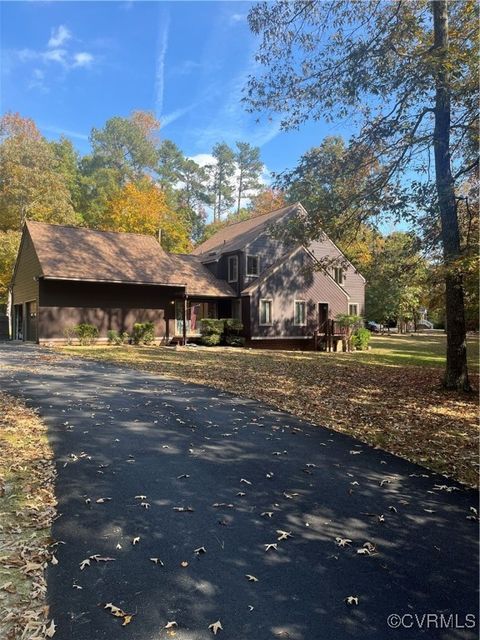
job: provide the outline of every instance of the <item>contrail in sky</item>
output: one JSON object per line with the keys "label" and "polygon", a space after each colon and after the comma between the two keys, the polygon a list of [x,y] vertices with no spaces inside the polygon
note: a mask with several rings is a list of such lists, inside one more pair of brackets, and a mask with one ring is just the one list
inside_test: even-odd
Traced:
{"label": "contrail in sky", "polygon": [[155,110],[158,120],[162,114],[163,108],[164,93],[165,61],[168,46],[168,42],[170,18],[168,12],[163,8],[160,13],[159,26],[159,33],[157,49],[155,87]]}

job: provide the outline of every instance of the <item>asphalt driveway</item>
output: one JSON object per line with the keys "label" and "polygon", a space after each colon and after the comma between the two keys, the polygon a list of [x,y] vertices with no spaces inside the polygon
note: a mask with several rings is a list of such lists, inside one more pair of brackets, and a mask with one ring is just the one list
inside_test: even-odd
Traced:
{"label": "asphalt driveway", "polygon": [[[37,346],[0,344],[0,388],[24,398],[29,406],[36,407],[48,426],[57,466],[58,517],[53,526],[59,564],[48,569],[48,593],[52,616],[58,627],[55,640],[133,639],[140,640],[175,637],[179,640],[202,640],[213,637],[209,625],[220,620],[219,638],[238,640],[319,640],[454,639],[478,637],[478,627],[472,628],[473,615],[478,623],[478,524],[470,507],[478,508],[478,494],[440,476],[343,435],[319,428],[263,405],[201,386],[194,386],[114,366],[59,357]],[[135,616],[126,627],[103,606],[108,602]],[[81,570],[82,561],[96,555],[112,560],[91,562]]]}

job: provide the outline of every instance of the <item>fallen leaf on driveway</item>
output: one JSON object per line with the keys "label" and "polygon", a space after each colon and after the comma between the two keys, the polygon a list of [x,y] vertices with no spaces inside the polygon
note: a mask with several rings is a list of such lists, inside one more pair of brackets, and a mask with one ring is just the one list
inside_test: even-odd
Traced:
{"label": "fallen leaf on driveway", "polygon": [[194,550],[194,553],[198,555],[207,553],[206,552],[206,548],[203,546]]}
{"label": "fallen leaf on driveway", "polygon": [[351,539],[336,537],[335,541],[338,547],[344,547],[350,544],[352,541]]}
{"label": "fallen leaf on driveway", "polygon": [[268,512],[263,512],[259,515],[261,515],[261,517],[265,517],[272,518],[274,512],[266,511]]}
{"label": "fallen leaf on driveway", "polygon": [[48,626],[46,627],[44,632],[46,637],[48,638],[52,638],[56,632],[56,626],[53,619],[52,620]]}
{"label": "fallen leaf on driveway", "polygon": [[255,577],[255,576],[248,574],[246,574],[246,578],[251,582],[258,582],[258,578]]}
{"label": "fallen leaf on driveway", "polygon": [[220,620],[217,620],[217,621],[209,625],[209,631],[210,629],[215,636],[217,634],[219,630],[223,630],[222,624],[221,624]]}
{"label": "fallen leaf on driveway", "polygon": [[292,533],[281,530],[276,530],[277,535],[278,533],[278,537],[277,539],[278,541],[285,540],[292,537]]}
{"label": "fallen leaf on driveway", "polygon": [[164,629],[170,629],[178,626],[176,621],[169,621],[164,627]]}
{"label": "fallen leaf on driveway", "polygon": [[277,551],[278,550],[278,546],[277,543],[270,543],[264,545],[265,549],[265,552],[267,552],[273,549],[273,550]]}
{"label": "fallen leaf on driveway", "polygon": [[140,540],[140,537],[138,536],[136,537],[134,537],[131,542],[132,545],[136,545]]}
{"label": "fallen leaf on driveway", "polygon": [[157,557],[152,557],[154,558],[150,558],[150,562],[151,561],[155,564],[157,564],[163,566],[164,566],[164,563]]}
{"label": "fallen leaf on driveway", "polygon": [[359,603],[359,598],[356,596],[347,596],[345,599],[345,603],[349,605],[358,605]]}
{"label": "fallen leaf on driveway", "polygon": [[178,507],[174,507],[173,510],[177,512],[194,512],[194,510],[192,507],[188,506],[186,507],[180,506]]}

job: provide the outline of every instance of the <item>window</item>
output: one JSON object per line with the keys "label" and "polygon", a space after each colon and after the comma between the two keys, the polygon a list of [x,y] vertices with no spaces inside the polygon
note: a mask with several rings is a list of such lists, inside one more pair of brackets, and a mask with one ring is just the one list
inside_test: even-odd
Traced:
{"label": "window", "polygon": [[228,281],[229,283],[238,281],[238,256],[228,256]]}
{"label": "window", "polygon": [[260,302],[260,325],[272,325],[272,301],[267,299],[261,299]]}
{"label": "window", "polygon": [[294,325],[299,326],[306,326],[306,301],[300,301],[296,300],[294,303]]}
{"label": "window", "polygon": [[349,304],[349,315],[353,315],[357,316],[359,315],[358,310],[358,304],[356,303],[351,303],[353,304]]}
{"label": "window", "polygon": [[341,285],[343,285],[344,281],[344,272],[343,268],[339,267],[335,267],[334,270],[334,278],[337,283]]}
{"label": "window", "polygon": [[246,274],[248,276],[258,276],[260,272],[259,257],[252,255],[247,255]]}
{"label": "window", "polygon": [[238,300],[232,300],[231,307],[231,316],[232,318],[237,320],[241,320],[241,301],[237,299]]}

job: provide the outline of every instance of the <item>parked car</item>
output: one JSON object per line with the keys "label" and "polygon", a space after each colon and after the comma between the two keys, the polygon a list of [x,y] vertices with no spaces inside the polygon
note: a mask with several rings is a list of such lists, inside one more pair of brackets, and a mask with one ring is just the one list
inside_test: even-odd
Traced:
{"label": "parked car", "polygon": [[378,333],[382,332],[382,325],[379,324],[373,321],[367,321],[365,325],[367,329],[371,331],[371,332]]}

